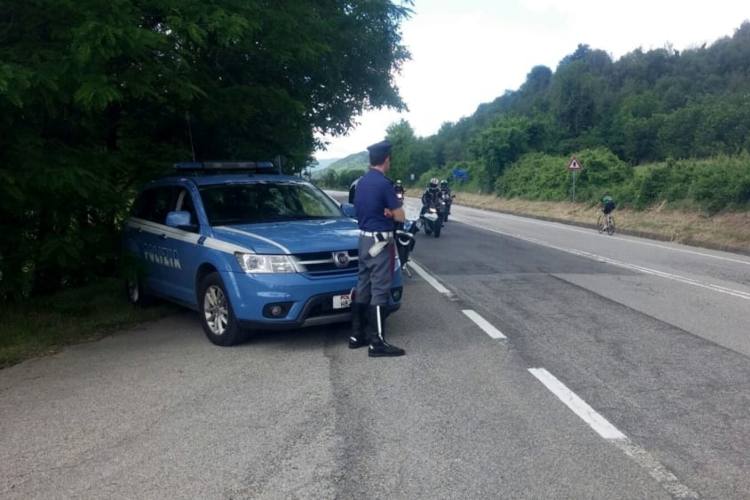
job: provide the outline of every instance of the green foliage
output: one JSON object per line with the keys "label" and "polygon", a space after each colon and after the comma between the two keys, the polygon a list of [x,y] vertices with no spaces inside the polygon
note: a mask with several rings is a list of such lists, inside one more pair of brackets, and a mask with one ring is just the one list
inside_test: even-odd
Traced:
{"label": "green foliage", "polygon": [[387,127],[387,138],[393,145],[391,160],[391,169],[388,176],[395,180],[400,179],[408,186],[412,185],[411,174],[417,179],[436,164],[432,149],[426,141],[416,136],[413,129],[407,121],[402,120]]}
{"label": "green foliage", "polygon": [[[665,163],[647,165],[633,169],[606,149],[598,148],[579,152],[576,156],[584,168],[578,175],[576,186],[576,200],[597,203],[604,192],[609,191],[621,206],[630,206],[641,209],[663,202],[699,207],[710,214],[726,209],[746,209],[750,207],[750,153],[732,157],[724,156],[701,160],[670,160]],[[496,182],[496,191],[499,196],[551,201],[562,201],[571,198],[571,174],[565,169],[570,158],[539,153],[530,153],[522,157],[508,169]]]}
{"label": "green foliage", "polygon": [[517,162],[507,169],[503,175],[497,179],[495,186],[496,192],[499,196],[511,198],[517,197],[531,199],[562,200],[565,196],[565,177],[560,167],[565,163],[566,159],[562,157],[554,157],[541,153],[531,153],[524,156]]}
{"label": "green foliage", "polygon": [[488,178],[490,182],[500,175],[507,166],[529,149],[529,121],[524,118],[509,117],[498,120],[489,127],[484,129],[474,138],[473,145],[475,156],[483,161]]}
{"label": "green foliage", "polygon": [[142,322],[159,318],[174,311],[173,307],[167,304],[146,308],[135,308],[127,302],[122,284],[118,279],[106,278],[89,285],[72,290],[68,290],[21,304],[0,304],[0,317],[4,318],[0,326],[0,368],[12,365],[30,357],[53,352],[66,345],[96,339],[110,332]]}
{"label": "green foliage", "polygon": [[119,249],[118,229],[136,188],[145,180],[164,172],[173,162],[190,158],[194,151],[197,159],[267,159],[282,155],[289,171],[299,171],[317,145],[314,132],[339,134],[347,131],[361,111],[384,106],[403,108],[393,78],[408,54],[401,44],[400,24],[409,13],[408,3],[385,0],[267,2],[260,0],[156,0],[149,2],[81,0],[76,1],[42,0],[13,3],[12,10],[0,13],[0,232],[0,297],[19,298],[87,281],[93,275],[112,274]]}

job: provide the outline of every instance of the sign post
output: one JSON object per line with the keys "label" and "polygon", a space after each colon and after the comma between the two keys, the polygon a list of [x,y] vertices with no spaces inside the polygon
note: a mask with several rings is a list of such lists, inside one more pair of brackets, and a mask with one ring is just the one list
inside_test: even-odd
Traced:
{"label": "sign post", "polygon": [[582,167],[574,155],[568,165],[568,170],[572,172],[572,201],[575,202],[575,196],[576,180],[577,174],[582,168]]}

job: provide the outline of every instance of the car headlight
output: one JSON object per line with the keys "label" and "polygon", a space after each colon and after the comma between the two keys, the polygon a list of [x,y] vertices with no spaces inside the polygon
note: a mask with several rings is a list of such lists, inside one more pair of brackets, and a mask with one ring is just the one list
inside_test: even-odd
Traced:
{"label": "car headlight", "polygon": [[243,253],[238,252],[234,254],[240,266],[245,273],[289,273],[298,272],[295,264],[291,257],[286,255],[266,255]]}

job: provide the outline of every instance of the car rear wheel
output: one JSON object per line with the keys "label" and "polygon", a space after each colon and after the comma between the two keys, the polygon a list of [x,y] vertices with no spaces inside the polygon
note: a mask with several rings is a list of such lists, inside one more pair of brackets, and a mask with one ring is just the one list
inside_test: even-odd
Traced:
{"label": "car rear wheel", "polygon": [[144,307],[153,303],[153,297],[144,290],[142,279],[136,271],[131,272],[133,273],[129,273],[125,281],[126,296],[129,302],[133,305],[141,307]]}
{"label": "car rear wheel", "polygon": [[205,334],[212,343],[221,346],[231,346],[241,341],[243,336],[237,320],[232,310],[225,287],[218,273],[214,272],[204,277],[201,281],[199,291],[199,310],[202,324]]}

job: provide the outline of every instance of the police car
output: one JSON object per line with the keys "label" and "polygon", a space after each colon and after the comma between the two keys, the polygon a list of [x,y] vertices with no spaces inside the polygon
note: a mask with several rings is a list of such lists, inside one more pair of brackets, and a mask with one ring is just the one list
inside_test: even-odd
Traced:
{"label": "police car", "polygon": [[[197,310],[205,332],[212,343],[225,346],[240,342],[245,331],[295,328],[349,321],[351,317],[351,291],[356,285],[358,262],[358,230],[351,204],[340,205],[312,184],[300,178],[275,174],[274,164],[249,162],[193,162],[176,165],[176,175],[150,182],[138,195],[124,227],[124,251],[137,262],[127,280],[128,299],[135,304],[142,304],[156,296]],[[400,265],[396,259],[391,297],[391,309],[399,308],[402,289]]]}

